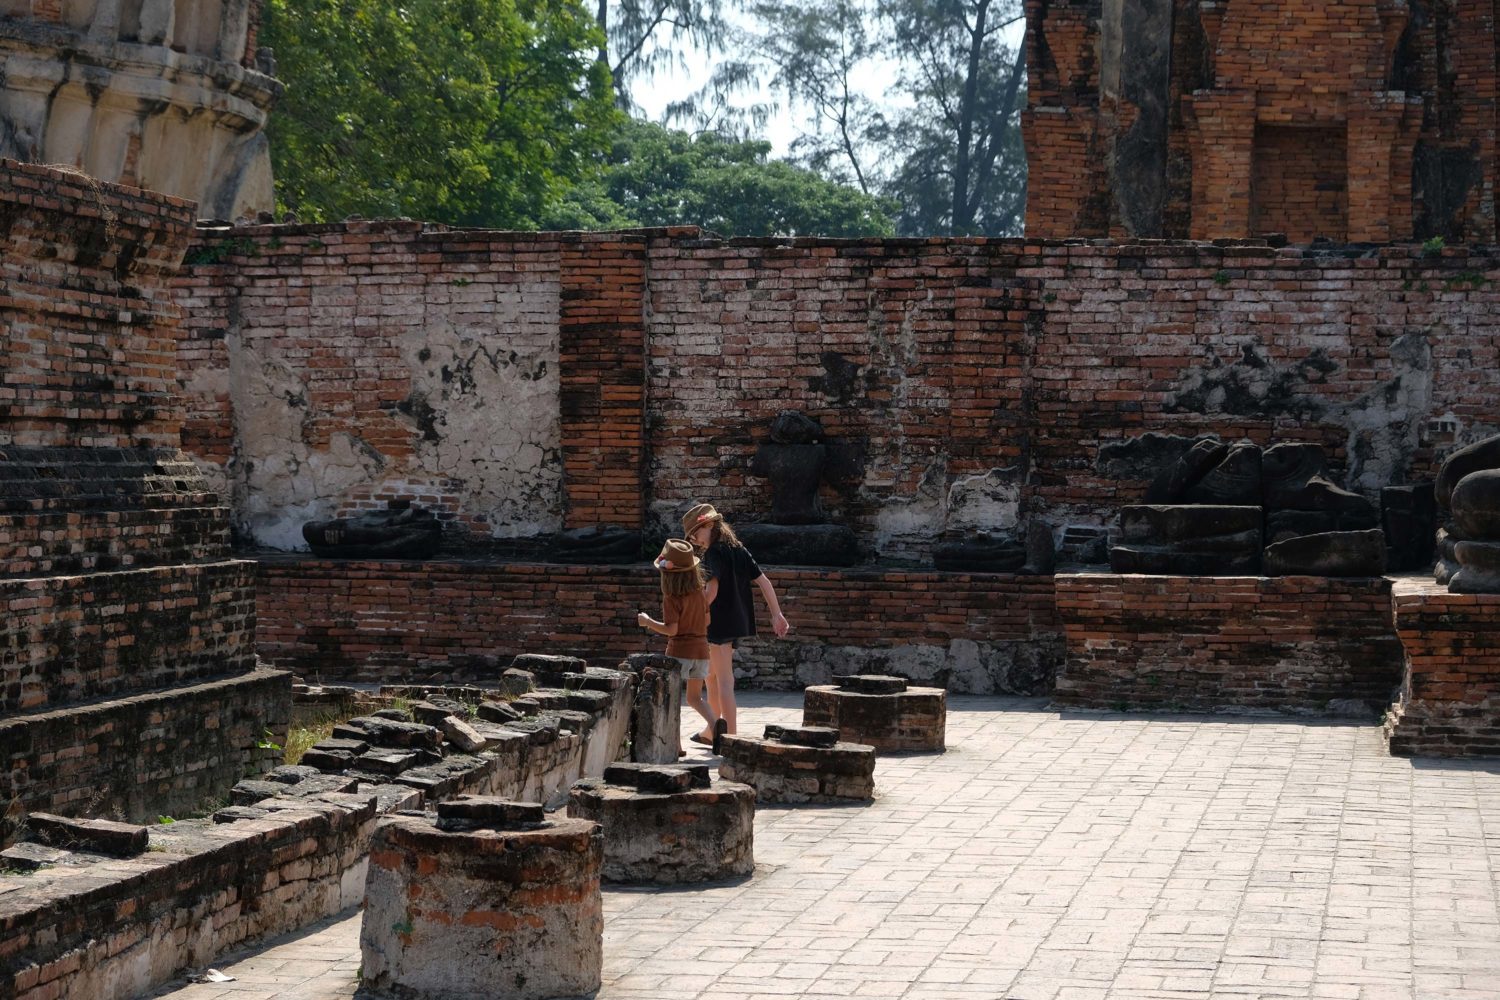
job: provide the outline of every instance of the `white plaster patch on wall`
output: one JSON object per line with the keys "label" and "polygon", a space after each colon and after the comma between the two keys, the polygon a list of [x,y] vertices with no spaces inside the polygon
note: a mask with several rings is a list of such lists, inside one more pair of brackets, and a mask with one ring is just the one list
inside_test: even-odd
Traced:
{"label": "white plaster patch on wall", "polygon": [[[320,475],[339,465],[326,462],[310,464],[313,452],[305,441],[304,428],[308,416],[306,388],[300,376],[288,362],[262,354],[262,345],[250,346],[237,331],[227,337],[230,362],[230,385],[236,432],[236,455],[233,465],[236,521],[241,531],[258,544],[280,549],[306,549],[299,530],[303,521],[330,513],[330,504],[323,501],[330,485],[320,481]],[[341,451],[353,458],[353,446],[346,441]]]}
{"label": "white plaster patch on wall", "polygon": [[1395,338],[1390,347],[1393,372],[1392,377],[1364,394],[1348,406],[1341,408],[1340,420],[1349,430],[1348,452],[1350,465],[1346,488],[1371,494],[1386,486],[1399,483],[1418,445],[1422,422],[1432,405],[1433,389],[1433,369],[1431,345],[1426,332],[1410,332]]}
{"label": "white plaster patch on wall", "polygon": [[[236,452],[232,467],[236,524],[255,543],[281,549],[306,550],[300,528],[305,522],[375,505],[370,498],[385,494],[431,499],[426,504],[499,537],[527,536],[559,529],[562,509],[558,359],[559,287],[557,281],[457,281],[441,273],[403,302],[385,308],[380,325],[353,337],[346,328],[350,312],[380,305],[343,285],[317,290],[312,326],[296,330],[254,326],[257,316],[246,314],[246,327],[229,331],[230,393],[236,423]],[[294,338],[319,338],[350,353],[395,347],[397,357],[381,363],[380,377],[408,386],[398,405],[354,412],[332,409],[310,390],[305,347]],[[410,442],[411,453],[384,454],[369,442],[391,437],[392,429]]]}
{"label": "white plaster patch on wall", "polygon": [[957,478],[949,488],[946,529],[957,532],[966,532],[978,530],[1001,531],[1013,531],[1018,525],[1021,489],[1021,474],[1016,468],[993,468],[982,474]]}
{"label": "white plaster patch on wall", "polygon": [[[485,516],[494,537],[520,537],[559,530],[561,523],[562,489],[558,343],[554,326],[547,336],[525,335],[513,330],[455,325],[445,320],[403,335],[401,349],[413,376],[408,418],[418,431],[417,466],[436,477],[461,483],[462,510]],[[545,304],[556,317],[558,301],[556,285],[547,289],[549,303],[529,302],[532,309]]]}
{"label": "white plaster patch on wall", "polygon": [[882,559],[926,559],[932,552],[933,544],[942,533],[946,511],[942,493],[924,489],[911,498],[888,497],[874,515],[874,546]]}

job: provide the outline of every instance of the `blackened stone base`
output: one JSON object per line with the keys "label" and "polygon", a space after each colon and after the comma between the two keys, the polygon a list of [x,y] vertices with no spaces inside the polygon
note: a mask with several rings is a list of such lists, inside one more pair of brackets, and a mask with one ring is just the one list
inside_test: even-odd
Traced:
{"label": "blackened stone base", "polygon": [[[754,870],[753,841],[755,790],[746,784],[724,781],[709,782],[707,767],[684,788],[652,792],[651,774],[616,764],[607,770],[605,779],[588,779],[573,785],[567,815],[597,822],[603,827],[605,850],[603,876],[606,881],[630,884],[681,884],[720,880],[750,875]],[[646,772],[688,772],[686,768],[661,766],[642,770]]]}
{"label": "blackened stone base", "polygon": [[879,751],[942,751],[945,745],[946,692],[939,688],[907,688],[899,692],[879,693],[864,693],[831,685],[809,687],[804,693],[804,726],[825,726],[837,729],[842,739],[875,747]]}
{"label": "blackened stone base", "polygon": [[870,801],[874,795],[875,748],[867,745],[840,742],[828,747],[817,747],[735,735],[723,737],[720,776],[725,780],[742,782],[755,788],[758,802],[809,802]]}

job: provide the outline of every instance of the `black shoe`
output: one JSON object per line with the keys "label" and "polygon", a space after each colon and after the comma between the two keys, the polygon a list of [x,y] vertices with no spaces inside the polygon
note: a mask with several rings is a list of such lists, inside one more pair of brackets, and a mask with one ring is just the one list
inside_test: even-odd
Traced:
{"label": "black shoe", "polygon": [[721,755],[722,749],[722,739],[727,733],[727,720],[720,718],[714,723],[714,734],[712,742],[712,750],[715,755]]}

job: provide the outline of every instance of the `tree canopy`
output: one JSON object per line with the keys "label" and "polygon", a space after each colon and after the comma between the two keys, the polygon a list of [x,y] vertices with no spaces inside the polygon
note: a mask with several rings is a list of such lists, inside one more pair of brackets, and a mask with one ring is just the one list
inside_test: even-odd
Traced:
{"label": "tree canopy", "polygon": [[739,141],[711,133],[695,136],[646,122],[631,121],[618,130],[601,177],[576,189],[541,219],[546,228],[585,229],[696,224],[726,236],[773,235],[877,236],[894,234],[893,203],[825,178],[805,168],[771,159],[768,141]]}
{"label": "tree canopy", "polygon": [[[1018,114],[1025,101],[1023,47],[1003,43],[1021,16],[1019,0],[405,0],[267,0],[261,39],[276,50],[287,91],[268,128],[280,204],[306,220],[406,216],[466,226],[510,228],[601,228],[695,224],[729,235],[1009,235],[1020,231],[1026,190]],[[719,58],[701,91],[682,94],[667,106],[666,120],[688,125],[691,134],[627,118],[639,86],[690,51]],[[772,158],[770,144],[758,139],[774,94],[801,117],[787,161]]]}
{"label": "tree canopy", "polygon": [[307,220],[339,219],[348,215],[420,217],[463,225],[527,226],[560,194],[591,175],[618,122],[607,68],[595,59],[603,34],[580,0],[411,0],[399,5],[379,0],[268,0],[261,40],[276,50],[287,92],[268,125],[280,203]]}

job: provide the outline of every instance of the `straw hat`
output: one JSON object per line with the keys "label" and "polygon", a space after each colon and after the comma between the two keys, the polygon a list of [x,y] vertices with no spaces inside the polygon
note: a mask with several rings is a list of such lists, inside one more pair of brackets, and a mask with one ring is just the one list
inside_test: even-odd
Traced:
{"label": "straw hat", "polygon": [[700,564],[700,560],[694,553],[693,547],[686,541],[678,539],[668,539],[654,562],[655,567],[666,572],[690,572]]}
{"label": "straw hat", "polygon": [[706,523],[719,522],[723,520],[722,516],[711,504],[699,503],[690,508],[683,517],[682,523],[684,535],[689,535],[697,528]]}

